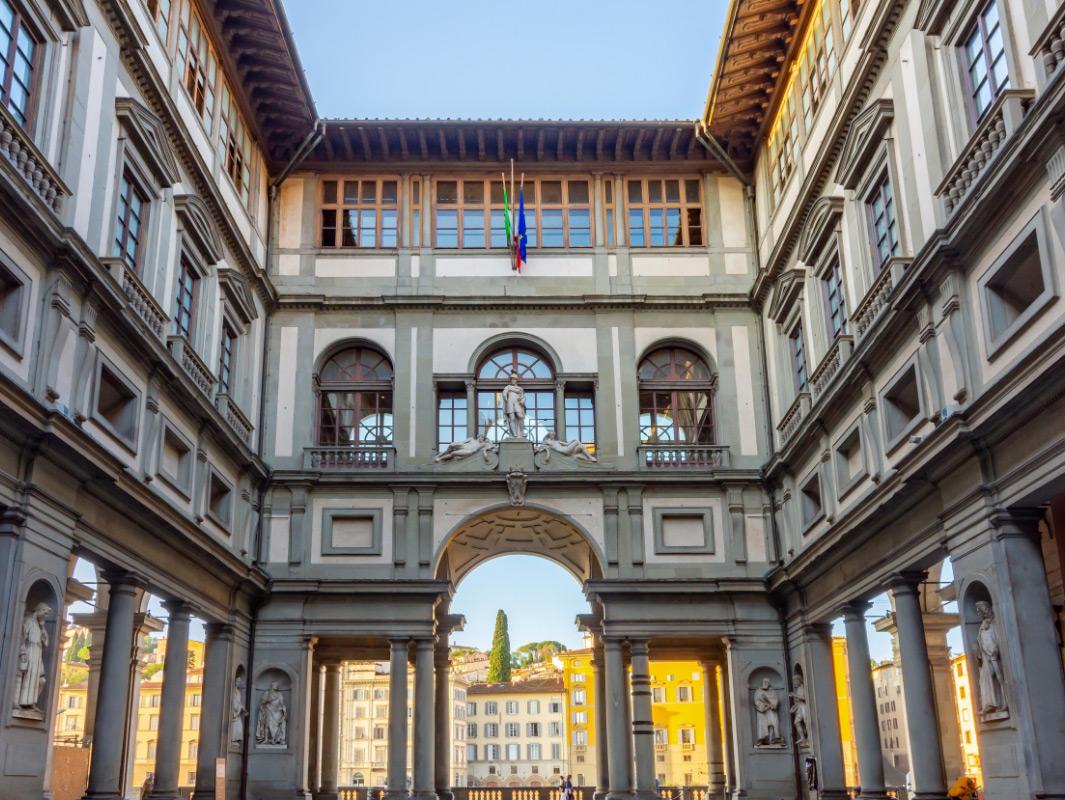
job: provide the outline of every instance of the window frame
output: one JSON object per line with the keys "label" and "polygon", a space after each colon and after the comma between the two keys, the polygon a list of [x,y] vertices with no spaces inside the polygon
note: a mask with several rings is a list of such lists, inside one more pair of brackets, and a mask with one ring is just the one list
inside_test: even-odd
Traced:
{"label": "window frame", "polygon": [[[832,461],[834,473],[837,500],[841,500],[846,496],[869,475],[867,444],[860,420],[856,420],[835,440],[832,446]],[[861,462],[861,466],[853,476],[848,474],[846,457],[843,448],[850,446],[852,442],[857,442],[857,447]]]}
{"label": "window frame", "polygon": [[[1012,87],[1015,70],[1012,61],[1009,43],[1009,29],[1005,5],[997,0],[985,0],[975,6],[971,12],[971,17],[963,27],[956,44],[963,87],[965,91],[965,102],[971,128],[978,126],[1000,95]],[[1005,83],[1001,86],[996,86],[993,67],[995,62],[990,59],[988,48],[989,40],[984,19],[985,13],[991,5],[995,5],[998,16],[998,26],[1002,41],[1002,58],[1005,62],[1007,73]],[[972,80],[971,67],[968,51],[968,44],[975,34],[980,36],[980,55],[987,70],[987,79],[992,90],[990,100],[982,110],[978,108],[976,100],[976,87]]]}
{"label": "window frame", "polygon": [[[191,499],[193,479],[193,462],[195,458],[196,449],[191,439],[186,436],[175,423],[166,416],[162,415],[156,462],[155,474],[168,484],[175,491],[186,499]],[[181,443],[186,449],[185,456],[187,460],[183,468],[179,463],[179,470],[185,474],[172,475],[164,465],[163,455],[168,434]]]}
{"label": "window frame", "polygon": [[[143,395],[138,386],[119,369],[112,360],[102,353],[98,353],[95,369],[91,406],[91,419],[102,429],[129,451],[135,455],[138,449],[137,445],[140,433]],[[115,428],[99,411],[99,396],[103,372],[105,369],[131,393],[130,401],[134,404],[132,431],[128,436]]]}
{"label": "window frame", "polygon": [[[624,229],[628,248],[642,252],[651,252],[707,249],[708,245],[704,182],[701,175],[673,175],[656,174],[652,175],[623,176],[622,182],[623,202],[625,221]],[[661,210],[665,213],[669,208],[677,206],[680,210],[680,230],[682,234],[682,244],[652,244],[651,210]],[[643,222],[643,243],[635,245],[632,235],[631,217],[634,209],[641,209]],[[699,227],[701,243],[693,245],[690,241],[691,226],[687,222],[688,212],[693,209],[698,209],[700,217]],[[662,181],[662,200],[651,202],[648,188],[650,181]],[[673,202],[666,200],[666,181],[678,180],[678,201]],[[629,187],[631,182],[639,182],[641,186],[641,201],[635,203],[631,200]],[[694,202],[687,200],[687,181],[696,181],[698,199]],[[664,232],[669,231],[667,222]],[[619,198],[615,197],[615,205]]]}
{"label": "window frame", "polygon": [[[874,280],[882,273],[892,259],[901,256],[904,251],[901,216],[899,212],[894,170],[882,159],[871,173],[873,177],[869,180],[862,197],[869,239],[869,249]],[[883,198],[885,185],[890,194],[890,206],[892,210],[895,233],[895,240],[892,252],[886,258],[881,258],[876,225],[875,200]],[[885,216],[889,205],[885,203]]]}
{"label": "window frame", "polygon": [[[174,9],[179,4],[179,0],[142,0],[145,8],[152,21],[152,26],[163,45],[165,49],[169,50],[172,38]],[[160,20],[165,19],[165,33],[159,29]],[[169,5],[168,9],[164,15],[160,13],[165,2]]]}
{"label": "window frame", "polygon": [[548,354],[532,343],[524,342],[502,342],[480,354],[473,374],[474,392],[474,436],[487,435],[490,441],[500,441],[503,435],[494,440],[491,433],[498,430],[501,417],[496,414],[501,409],[497,404],[491,407],[492,418],[496,423],[482,431],[482,395],[490,394],[495,398],[509,382],[509,378],[493,377],[480,377],[486,363],[498,356],[509,352],[515,354],[511,359],[512,368],[519,364],[516,353],[524,352],[533,356],[548,369],[550,374],[548,378],[520,377],[519,384],[525,392],[530,412],[527,416],[525,433],[529,434],[529,423],[542,422],[534,414],[538,410],[533,403],[528,403],[530,393],[550,394],[549,403],[542,411],[550,413],[551,425],[537,425],[529,438],[536,443],[540,442],[543,434],[558,427],[556,400],[556,390],[559,379],[556,362]]}
{"label": "window frame", "polygon": [[[370,344],[361,342],[349,342],[344,345],[333,349],[326,354],[315,373],[313,381],[316,395],[314,428],[316,446],[346,448],[354,450],[394,447],[395,442],[395,366],[391,358],[385,351]],[[363,443],[357,436],[351,444],[324,443],[322,433],[323,397],[329,393],[362,395],[369,393],[387,393],[389,400],[388,415],[392,416],[389,440]],[[369,351],[381,357],[387,364],[392,373],[388,380],[375,380],[327,381],[321,379],[321,373],[332,360],[342,353],[353,349]],[[357,415],[353,415],[353,431],[357,434],[361,429]],[[335,427],[339,438],[340,424]],[[383,419],[384,413],[378,409],[378,414]],[[359,410],[357,405],[353,411]]]}
{"label": "window frame", "polygon": [[[657,343],[646,350],[637,363],[636,373],[639,446],[681,449],[688,447],[709,446],[718,444],[718,416],[716,412],[716,394],[718,386],[718,375],[707,358],[692,343],[668,341]],[[644,364],[653,356],[665,350],[673,351],[685,351],[693,356],[703,365],[710,377],[706,380],[685,378],[675,375],[668,378],[641,378],[640,373]],[[670,407],[673,411],[670,428],[673,438],[663,441],[658,435],[653,439],[646,438],[640,421],[644,414],[643,393],[655,395],[670,393]],[[707,412],[709,419],[694,429],[696,438],[679,438],[683,426],[677,420],[676,410],[679,406],[678,399],[680,394],[705,393],[707,397]],[[655,403],[652,408],[654,419],[650,427],[656,430],[661,427],[658,423],[658,407]],[[709,441],[700,441],[699,435],[708,425],[709,429]],[[669,364],[677,364],[672,355]]]}
{"label": "window frame", "polygon": [[[12,284],[18,285],[10,291],[16,294],[11,303],[13,320],[11,325],[0,324],[0,343],[20,359],[24,356],[29,318],[28,314],[33,286],[31,278],[4,251],[0,249],[0,274]],[[3,300],[7,302],[8,296],[4,295]]]}
{"label": "window frame", "polygon": [[[144,257],[147,239],[150,233],[151,207],[152,194],[146,189],[146,184],[127,156],[120,172],[115,192],[116,203],[112,215],[112,234],[113,256],[120,259],[126,267],[130,269],[143,280],[145,273]],[[127,260],[125,255],[129,238],[129,223],[132,213],[129,202],[122,190],[123,184],[128,186],[129,194],[141,200],[141,212],[138,218],[139,226],[139,235],[134,238],[136,245],[132,264]],[[126,213],[119,215],[119,203],[125,201]],[[121,240],[117,237],[121,228]]]}
{"label": "window frame", "polygon": [[[0,73],[0,101],[23,130],[32,137],[39,104],[41,69],[43,65],[43,50],[50,40],[44,33],[39,22],[33,18],[26,7],[18,0],[4,0],[12,10],[13,19],[16,23],[11,33],[11,43],[5,58],[10,66]],[[17,115],[9,107],[11,81],[15,78],[12,54],[17,52],[18,33],[22,28],[26,29],[33,44],[33,52],[30,61],[30,81],[26,89],[27,100],[25,108],[20,111],[23,120],[19,120]]]}
{"label": "window frame", "polygon": [[[233,322],[224,309],[221,318],[219,333],[217,384],[217,392],[233,398],[235,394],[235,381],[237,377],[237,369],[241,331],[239,327]],[[228,349],[226,345],[227,341],[232,343]],[[228,378],[223,378],[223,374],[228,374]]]}
{"label": "window frame", "polygon": [[[917,356],[915,353],[895,372],[878,393],[879,416],[884,444],[884,454],[889,455],[902,445],[912,433],[928,421],[929,412],[922,389],[922,374]],[[888,414],[888,396],[912,370],[917,404],[916,414],[908,420],[894,435],[890,434]]]}
{"label": "window frame", "polygon": [[[849,317],[845,275],[841,250],[837,241],[833,239],[822,258],[816,274],[820,285],[827,340],[830,348],[840,336],[848,335]],[[839,330],[833,330],[832,290],[832,278],[838,274],[838,284],[839,308],[842,316]]]}
{"label": "window frame", "polygon": [[[235,516],[236,492],[235,485],[218,470],[213,465],[209,465],[207,477],[204,489],[206,496],[204,500],[204,506],[205,516],[229,534]],[[226,490],[226,502],[223,514],[216,513],[211,502],[213,491],[213,485],[217,480]]]}
{"label": "window frame", "polygon": [[[330,174],[321,176],[318,181],[318,201],[316,219],[316,242],[318,248],[330,252],[393,253],[406,245],[403,235],[405,205],[407,201],[403,176],[396,174],[380,173]],[[347,212],[355,211],[360,224],[357,231],[361,232],[362,211],[371,211],[375,214],[374,235],[374,244],[369,246],[357,244],[353,245],[343,244],[343,220]],[[395,245],[383,246],[381,242],[384,229],[383,220],[385,211],[394,211],[396,215]],[[334,245],[325,244],[324,213],[333,210],[336,214],[333,231]],[[394,204],[383,202],[383,186],[384,182],[394,182],[396,186],[396,200]],[[344,191],[345,183],[358,183],[358,200],[352,203],[346,202]],[[363,203],[362,198],[362,182],[375,182],[373,203]],[[327,184],[335,182],[335,202],[326,202]]]}
{"label": "window frame", "polygon": [[[183,0],[177,15],[177,26],[174,35],[173,64],[180,65],[181,71],[178,77],[178,82],[184,90],[192,108],[208,136],[212,139],[217,129],[215,122],[219,106],[218,79],[224,76],[224,67],[198,8],[193,0]],[[194,21],[199,27],[199,37],[197,44],[201,41],[206,44],[208,68],[204,69],[204,109],[199,108],[196,98],[196,91],[188,86],[187,76],[190,63],[189,52],[194,52],[198,63],[202,54],[193,50],[190,35]],[[205,118],[206,98],[209,94],[211,101],[209,119]],[[187,50],[182,50],[181,43],[182,35],[190,46]],[[213,64],[213,74],[210,68]]]}
{"label": "window frame", "polygon": [[[197,309],[199,297],[200,281],[204,276],[191,254],[183,250],[179,255],[172,298],[171,335],[183,338],[188,342],[190,346],[194,346],[196,327],[198,320]],[[188,292],[187,326],[182,326],[180,322],[184,308],[180,300],[185,291],[185,283],[183,279],[188,276],[191,283]]]}

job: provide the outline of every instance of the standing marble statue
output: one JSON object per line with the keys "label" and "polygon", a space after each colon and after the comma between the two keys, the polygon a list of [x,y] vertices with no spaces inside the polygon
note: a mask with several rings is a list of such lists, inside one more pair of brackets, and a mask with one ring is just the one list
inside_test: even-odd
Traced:
{"label": "standing marble statue", "polygon": [[976,637],[977,661],[979,669],[980,709],[983,714],[1003,712],[1008,709],[1003,689],[1004,683],[999,646],[995,629],[993,624],[994,616],[991,603],[987,601],[977,601],[974,607],[981,621]]}
{"label": "standing marble statue", "polygon": [[524,438],[524,431],[526,412],[525,392],[518,384],[518,376],[515,371],[510,374],[509,384],[502,389],[501,396],[504,414],[507,424],[509,438]]}
{"label": "standing marble statue", "polygon": [[767,746],[783,744],[783,739],[780,734],[780,726],[779,709],[780,701],[777,691],[772,688],[768,678],[764,678],[761,685],[754,693],[754,704],[757,716],[757,726],[756,745]]}
{"label": "standing marble statue", "polygon": [[46,683],[45,651],[49,644],[49,638],[45,623],[51,613],[51,606],[42,602],[37,605],[34,610],[26,615],[22,624],[15,683],[14,708],[24,712],[39,713],[38,700]]}
{"label": "standing marble statue", "polygon": [[243,745],[245,732],[244,719],[247,715],[247,710],[244,703],[244,692],[246,684],[244,676],[237,676],[231,694],[231,729],[230,740],[233,745]]}
{"label": "standing marble statue", "polygon": [[272,682],[269,689],[263,694],[258,707],[258,717],[256,731],[256,740],[258,744],[272,746],[287,746],[287,709],[277,682]]}
{"label": "standing marble statue", "polygon": [[795,732],[796,741],[801,744],[806,742],[809,736],[807,701],[805,695],[804,677],[800,671],[796,670],[794,674],[794,691],[788,694],[793,699],[790,711]]}

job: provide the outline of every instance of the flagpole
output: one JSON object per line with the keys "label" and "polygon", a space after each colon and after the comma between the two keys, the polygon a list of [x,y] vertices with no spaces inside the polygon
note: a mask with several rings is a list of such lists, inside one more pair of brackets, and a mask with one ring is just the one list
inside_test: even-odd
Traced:
{"label": "flagpole", "polygon": [[[511,173],[510,188],[510,194],[513,199],[514,195],[514,160],[512,157],[510,160]],[[515,219],[514,204],[512,203],[510,213],[512,230],[515,226]]]}

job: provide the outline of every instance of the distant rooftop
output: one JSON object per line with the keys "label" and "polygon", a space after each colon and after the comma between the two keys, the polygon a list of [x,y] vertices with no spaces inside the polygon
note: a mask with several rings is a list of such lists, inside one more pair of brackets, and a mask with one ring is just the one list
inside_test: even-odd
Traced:
{"label": "distant rooftop", "polygon": [[563,683],[561,677],[550,677],[510,683],[480,683],[471,685],[467,690],[467,694],[483,695],[498,694],[531,693],[537,693],[559,691],[563,691]]}

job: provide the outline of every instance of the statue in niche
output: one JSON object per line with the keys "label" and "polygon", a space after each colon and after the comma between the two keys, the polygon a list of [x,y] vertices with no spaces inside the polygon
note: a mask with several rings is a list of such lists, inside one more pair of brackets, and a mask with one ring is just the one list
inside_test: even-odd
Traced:
{"label": "statue in niche", "polygon": [[976,657],[979,670],[980,708],[982,714],[994,714],[1009,711],[1003,689],[1004,685],[999,646],[994,625],[994,615],[990,601],[976,601],[975,610],[981,621],[976,637]]}
{"label": "statue in niche", "polygon": [[579,461],[594,463],[598,460],[578,438],[565,442],[558,439],[554,431],[550,431],[544,434],[542,443],[535,447],[535,452],[545,454],[544,463],[548,463],[552,452],[571,457]]}
{"label": "statue in niche", "polygon": [[258,719],[256,729],[256,740],[259,745],[274,746],[287,746],[287,709],[277,681],[270,683],[270,688],[263,694],[258,707]]}
{"label": "statue in niche", "polygon": [[498,446],[489,442],[485,433],[473,438],[469,438],[460,442],[451,442],[445,450],[437,455],[434,460],[437,464],[457,460],[463,460],[480,452],[487,464],[489,460],[489,454],[497,450]]}
{"label": "statue in niche", "polygon": [[815,758],[811,756],[807,756],[804,760],[804,771],[808,790],[816,790],[819,788],[818,784],[817,763]]}
{"label": "statue in niche", "polygon": [[244,719],[248,713],[244,703],[244,694],[246,683],[243,675],[239,675],[235,681],[231,693],[231,744],[242,745],[244,740],[245,730]]}
{"label": "statue in niche", "polygon": [[780,702],[778,692],[771,687],[769,678],[763,678],[761,686],[754,692],[754,703],[757,719],[756,746],[778,746],[783,745],[784,741],[780,733],[780,723],[779,710]]}
{"label": "statue in niche", "polygon": [[807,703],[805,695],[804,677],[802,672],[796,668],[794,675],[794,691],[788,694],[792,700],[790,711],[795,732],[796,740],[800,745],[807,742],[809,736]]}
{"label": "statue in niche", "polygon": [[41,602],[23,619],[18,655],[13,706],[16,712],[33,716],[44,715],[38,705],[38,700],[46,683],[45,651],[49,644],[49,636],[45,624],[51,613],[51,608],[47,603]]}
{"label": "statue in niche", "polygon": [[527,483],[527,476],[523,469],[516,468],[509,471],[506,476],[510,505],[517,507],[525,505],[525,499]]}
{"label": "statue in niche", "polygon": [[518,384],[518,376],[517,372],[511,372],[508,385],[504,387],[501,393],[501,398],[508,429],[508,438],[525,438],[524,425],[525,427],[526,407],[525,392]]}

